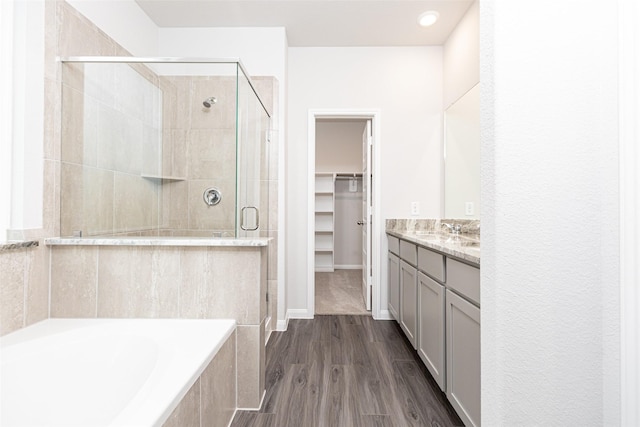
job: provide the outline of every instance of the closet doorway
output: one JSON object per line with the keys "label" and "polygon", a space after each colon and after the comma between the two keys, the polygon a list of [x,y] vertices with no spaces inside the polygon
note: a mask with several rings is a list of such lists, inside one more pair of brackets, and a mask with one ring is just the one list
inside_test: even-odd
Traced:
{"label": "closet doorway", "polygon": [[371,230],[371,210],[369,208],[371,181],[371,118],[334,118],[328,117],[315,119],[314,258],[315,314],[342,314],[369,315],[371,311]]}

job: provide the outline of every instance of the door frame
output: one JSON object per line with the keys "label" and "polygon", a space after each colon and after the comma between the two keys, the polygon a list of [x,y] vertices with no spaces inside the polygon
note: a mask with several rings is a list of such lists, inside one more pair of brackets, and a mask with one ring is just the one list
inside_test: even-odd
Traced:
{"label": "door frame", "polygon": [[371,120],[373,140],[372,153],[372,180],[373,216],[371,228],[372,250],[372,316],[377,319],[381,317],[381,310],[380,303],[381,297],[380,274],[381,228],[382,224],[380,200],[380,147],[381,143],[380,120],[380,110],[376,109],[310,109],[308,113],[308,174],[307,178],[308,186],[307,192],[308,196],[307,239],[307,311],[312,319],[315,315],[315,150],[316,146],[315,127],[316,119],[356,119]]}

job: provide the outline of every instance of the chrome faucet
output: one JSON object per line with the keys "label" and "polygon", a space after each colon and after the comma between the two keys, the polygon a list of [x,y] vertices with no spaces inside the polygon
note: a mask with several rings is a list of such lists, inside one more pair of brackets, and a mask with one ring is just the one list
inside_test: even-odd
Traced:
{"label": "chrome faucet", "polygon": [[445,226],[446,226],[451,234],[456,234],[456,235],[461,233],[462,227],[460,224],[455,224],[443,223],[440,225]]}

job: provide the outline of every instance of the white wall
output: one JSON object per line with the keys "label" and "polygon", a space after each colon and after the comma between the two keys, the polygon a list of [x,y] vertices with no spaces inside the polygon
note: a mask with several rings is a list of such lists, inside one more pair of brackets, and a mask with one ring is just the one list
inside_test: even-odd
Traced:
{"label": "white wall", "polygon": [[620,391],[619,292],[617,70],[617,8],[603,7],[600,1],[545,0],[541,1],[485,0],[481,9],[481,24],[482,234],[482,424],[489,426],[573,425],[619,425]]}
{"label": "white wall", "polygon": [[149,56],[156,56],[158,52],[158,27],[142,10],[134,0],[65,0],[72,6],[89,19],[109,36],[130,52],[134,56],[144,57]]}
{"label": "white wall", "polygon": [[[307,198],[307,158],[308,152],[307,127],[309,109],[355,109],[380,111],[381,172],[380,170],[382,218],[409,218],[411,201],[420,201],[422,217],[438,217],[440,209],[442,118],[442,47],[414,47],[409,48],[289,48],[289,88],[288,107],[289,111],[287,163],[287,278],[288,308],[294,310],[311,310],[307,305],[307,270],[314,267],[307,265]],[[381,240],[381,253],[387,253],[383,227],[372,232]],[[387,306],[386,288],[379,304],[384,310]],[[381,278],[386,277],[386,263],[381,258]]]}
{"label": "white wall", "polygon": [[479,1],[476,0],[469,9],[452,32],[443,47],[443,78],[444,86],[443,105],[445,109],[463,95],[479,81],[480,68],[479,15]]}

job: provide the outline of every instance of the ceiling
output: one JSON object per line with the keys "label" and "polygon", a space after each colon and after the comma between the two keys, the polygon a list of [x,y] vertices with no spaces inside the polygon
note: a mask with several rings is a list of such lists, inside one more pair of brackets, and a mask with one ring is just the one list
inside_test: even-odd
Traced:
{"label": "ceiling", "polygon": [[[442,45],[474,0],[256,0],[135,0],[145,12],[159,27],[285,27],[289,45],[293,47],[384,46],[411,46]],[[441,17],[432,27],[422,28],[417,23],[418,15],[427,10],[437,10]]]}

